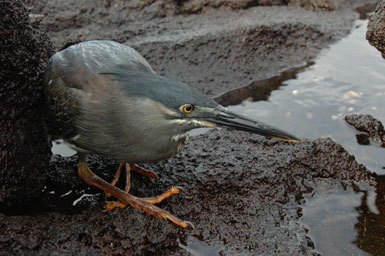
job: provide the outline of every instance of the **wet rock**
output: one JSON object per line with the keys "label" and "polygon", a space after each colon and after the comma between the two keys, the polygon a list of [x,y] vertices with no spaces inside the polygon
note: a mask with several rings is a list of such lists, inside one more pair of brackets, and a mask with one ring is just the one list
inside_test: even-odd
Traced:
{"label": "wet rock", "polygon": [[357,143],[361,145],[369,145],[370,143],[369,135],[367,134],[359,133],[361,134],[357,134],[356,137]]}
{"label": "wet rock", "polygon": [[[353,115],[349,115],[345,116],[345,121],[359,131],[367,133],[368,138],[369,138],[378,143],[383,147],[385,147],[385,133],[384,128],[381,122],[370,115],[354,114]],[[360,145],[362,141],[362,138],[365,143],[366,139],[361,135],[357,137],[357,141]]]}
{"label": "wet rock", "polygon": [[40,111],[43,107],[43,101],[41,83],[42,76],[46,62],[50,56],[52,47],[46,35],[37,29],[31,27],[28,18],[28,14],[22,2],[17,0],[0,1],[0,23],[1,29],[0,46],[0,110],[0,146],[0,201],[8,205],[21,201],[27,200],[40,194],[43,186],[50,157],[50,150],[41,117]]}
{"label": "wet rock", "polygon": [[[139,196],[151,196],[159,194],[172,185],[182,186],[186,192],[168,199],[159,206],[178,216],[195,224],[196,230],[185,230],[165,221],[161,221],[140,211],[129,207],[108,212],[103,211],[104,197],[103,193],[83,205],[81,211],[70,214],[57,211],[43,210],[32,215],[12,216],[0,215],[0,229],[8,231],[0,234],[0,251],[5,255],[13,254],[24,255],[44,254],[57,255],[69,254],[76,251],[78,255],[144,255],[148,254],[167,255],[188,255],[178,244],[178,240],[182,241],[189,237],[195,237],[214,248],[222,248],[223,255],[319,255],[313,251],[314,245],[306,235],[305,227],[298,225],[294,231],[291,224],[284,224],[297,218],[297,193],[301,193],[302,184],[314,182],[314,178],[346,183],[370,181],[369,172],[340,146],[329,139],[322,139],[297,143],[281,142],[242,132],[222,130],[213,130],[206,134],[192,138],[184,151],[167,161],[154,165],[144,166],[156,171],[161,180],[155,180],[133,173],[132,194]],[[101,163],[94,158],[90,161],[94,171],[111,174],[115,172],[116,165],[97,165]],[[76,158],[70,160],[74,160],[74,165],[61,179],[71,179],[76,176]],[[56,197],[57,204],[67,204],[68,197]],[[85,192],[91,194],[99,192],[95,188]]]}
{"label": "wet rock", "polygon": [[[172,185],[180,185],[187,191],[166,200],[159,205],[179,217],[195,224],[196,230],[185,230],[129,207],[108,212],[104,211],[105,195],[95,188],[88,187],[76,174],[77,157],[65,158],[53,156],[46,183],[46,188],[40,198],[27,207],[0,212],[0,243],[0,255],[123,255],[187,255],[186,251],[179,247],[179,241],[192,241],[191,236],[212,248],[222,248],[223,255],[319,255],[314,249],[314,244],[306,234],[306,228],[297,222],[300,197],[303,185],[320,179],[347,184],[372,181],[368,171],[340,146],[329,139],[291,143],[276,141],[245,133],[214,129],[208,133],[191,139],[185,150],[173,158],[159,164],[143,166],[157,172],[161,180],[154,180],[136,174],[132,175],[132,194],[143,197],[158,195]],[[355,17],[353,11],[335,12],[305,12],[299,8],[287,7],[251,8],[234,12],[222,7],[211,13],[209,7],[203,15],[175,16],[176,10],[166,1],[47,1],[27,1],[36,4],[37,12],[46,15],[41,22],[55,42],[56,50],[74,42],[92,39],[112,39],[133,45],[149,59],[159,73],[187,82],[213,96],[266,77],[288,67],[296,66],[315,56],[321,48],[348,32]],[[93,155],[88,161],[92,169],[105,180],[110,180],[118,167],[113,162]],[[84,193],[88,196],[77,202]]]}
{"label": "wet rock", "polygon": [[44,15],[38,14],[29,14],[28,16],[30,24],[34,27],[38,26],[44,17]]}
{"label": "wet rock", "polygon": [[370,44],[378,49],[382,54],[383,58],[385,58],[385,0],[380,0],[377,5],[374,14],[370,16],[368,26],[366,37]]}
{"label": "wet rock", "polygon": [[283,0],[219,0],[215,1],[205,0],[190,0],[188,1],[179,1],[179,7],[181,13],[197,13],[202,11],[206,8],[227,8],[235,10],[238,9],[244,9],[249,8],[255,6],[262,6],[283,5],[287,5],[287,1]]}
{"label": "wet rock", "polygon": [[306,9],[313,10],[326,10],[328,11],[337,10],[339,7],[340,2],[342,2],[342,0],[291,0],[289,1],[291,5],[295,5],[300,6]]}
{"label": "wet rock", "polygon": [[373,11],[374,13],[375,7],[376,9],[377,2],[372,2],[374,3],[368,3],[364,5],[355,8],[355,9],[359,14],[360,15],[359,19],[366,20],[364,19],[368,19],[368,17]]}
{"label": "wet rock", "polygon": [[[320,50],[349,32],[357,13],[343,4],[337,12],[309,12],[300,8],[283,6],[263,7],[252,7],[235,11],[224,9],[207,10],[204,14],[166,16],[149,19],[144,13],[149,6],[135,5],[130,1],[112,1],[107,7],[103,4],[71,0],[58,2],[30,1],[34,5],[33,12],[45,15],[41,23],[46,29],[55,44],[56,50],[73,43],[94,39],[112,39],[134,47],[146,58],[157,72],[170,78],[182,81],[212,96],[216,96],[230,90],[242,87],[254,81],[265,79],[277,75],[283,70],[301,65],[315,57]],[[93,7],[92,11],[82,6],[87,4]],[[353,6],[360,1],[348,1]]]}

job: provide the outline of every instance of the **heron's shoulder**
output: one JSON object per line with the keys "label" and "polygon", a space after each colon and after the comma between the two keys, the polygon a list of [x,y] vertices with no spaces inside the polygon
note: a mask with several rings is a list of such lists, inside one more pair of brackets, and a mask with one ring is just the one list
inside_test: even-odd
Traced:
{"label": "heron's shoulder", "polygon": [[85,75],[90,74],[97,74],[112,70],[118,66],[126,66],[132,69],[141,69],[151,73],[155,73],[148,62],[134,49],[126,45],[112,41],[104,40],[94,40],[79,43],[71,46],[53,55],[49,61],[48,66],[49,71],[67,75],[72,75],[75,73],[80,72]]}
{"label": "heron's shoulder", "polygon": [[93,86],[89,84],[95,81],[103,81],[105,73],[116,73],[123,67],[127,70],[138,70],[142,72],[156,74],[148,63],[137,51],[130,47],[113,41],[101,40],[94,40],[79,43],[68,47],[63,50],[58,52],[51,57],[48,63],[45,76],[50,78],[45,81],[51,81],[61,80],[63,86],[82,90],[86,87]]}

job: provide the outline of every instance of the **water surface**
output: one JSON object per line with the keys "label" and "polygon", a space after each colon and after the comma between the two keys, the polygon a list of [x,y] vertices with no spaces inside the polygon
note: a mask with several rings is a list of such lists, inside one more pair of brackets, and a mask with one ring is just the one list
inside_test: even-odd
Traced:
{"label": "water surface", "polygon": [[[251,101],[245,100],[242,104],[228,107],[232,110],[256,119],[276,126],[288,131],[301,138],[314,139],[321,137],[330,137],[345,148],[348,152],[356,156],[357,160],[373,171],[379,174],[385,174],[384,149],[372,146],[358,146],[354,138],[356,131],[347,125],[343,119],[344,115],[356,113],[370,114],[385,124],[385,62],[380,53],[365,40],[367,20],[358,20],[350,35],[323,51],[313,64],[303,72],[297,74],[296,78],[284,81],[279,89],[272,91],[267,101]],[[253,94],[248,97],[254,99]]]}
{"label": "water surface", "polygon": [[[355,139],[356,131],[344,122],[344,115],[358,113],[369,114],[385,124],[385,61],[379,52],[366,41],[365,36],[367,24],[367,20],[358,20],[350,35],[324,50],[314,62],[295,69],[290,70],[271,80],[258,81],[245,88],[236,90],[220,97],[230,97],[235,104],[245,100],[240,104],[227,107],[231,110],[281,128],[301,138],[314,139],[321,137],[330,137],[345,148],[349,153],[355,156],[357,161],[363,164],[370,170],[380,175],[377,179],[378,187],[370,187],[362,189],[342,186],[334,184],[314,184],[314,190],[304,196],[300,220],[309,230],[308,234],[315,243],[315,250],[320,252],[324,255],[385,255],[385,184],[384,180],[385,168],[385,149],[374,145],[364,146],[358,145]],[[260,93],[265,84],[270,81],[272,90],[264,94],[265,100],[252,93]],[[240,99],[239,95],[247,95]]]}

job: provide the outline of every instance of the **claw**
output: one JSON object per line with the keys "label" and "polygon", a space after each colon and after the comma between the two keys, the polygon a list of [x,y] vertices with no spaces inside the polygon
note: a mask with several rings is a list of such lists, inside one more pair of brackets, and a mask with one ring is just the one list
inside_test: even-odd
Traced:
{"label": "claw", "polygon": [[180,191],[184,192],[185,194],[186,190],[181,186],[173,186],[173,188],[178,189]]}
{"label": "claw", "polygon": [[155,172],[151,170],[147,170],[135,164],[130,164],[130,168],[134,171],[145,176],[151,177],[151,178],[155,179],[159,179],[159,178]]}
{"label": "claw", "polygon": [[107,211],[108,210],[109,211],[114,209],[118,207],[122,208],[122,209],[126,207],[127,206],[119,201],[106,201],[105,207]]}
{"label": "claw", "polygon": [[189,224],[191,228],[194,229],[195,229],[195,227],[191,222],[185,221],[185,222],[188,226]]}
{"label": "claw", "polygon": [[[139,198],[134,196],[130,194],[126,191],[123,191],[111,184],[102,179],[98,176],[94,174],[88,166],[86,160],[86,154],[80,154],[78,172],[80,177],[88,184],[99,188],[115,197],[121,201],[110,201],[106,202],[106,209],[111,210],[117,207],[124,208],[129,204],[133,207],[144,211],[162,220],[168,220],[172,222],[181,227],[186,228],[190,226],[194,228],[193,224],[189,222],[186,222],[172,215],[167,211],[160,208],[153,204],[158,203],[172,195],[178,194],[181,188],[179,187],[171,187],[161,195],[157,197],[151,198]],[[113,182],[115,182],[115,178]]]}

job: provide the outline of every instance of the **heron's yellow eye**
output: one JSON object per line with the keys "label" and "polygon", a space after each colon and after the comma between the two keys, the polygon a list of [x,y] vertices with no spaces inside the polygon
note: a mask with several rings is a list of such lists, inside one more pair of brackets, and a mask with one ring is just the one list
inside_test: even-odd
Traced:
{"label": "heron's yellow eye", "polygon": [[182,106],[182,111],[187,114],[192,112],[194,110],[194,106],[191,104],[187,104]]}

